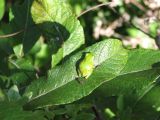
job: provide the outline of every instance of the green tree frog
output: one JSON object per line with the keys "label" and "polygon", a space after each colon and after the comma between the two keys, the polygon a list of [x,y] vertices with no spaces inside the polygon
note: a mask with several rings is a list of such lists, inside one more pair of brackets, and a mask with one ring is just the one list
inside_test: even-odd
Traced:
{"label": "green tree frog", "polygon": [[85,54],[84,58],[80,61],[78,70],[78,74],[80,77],[84,77],[86,79],[91,75],[95,67],[94,64],[94,55],[91,53],[85,53]]}

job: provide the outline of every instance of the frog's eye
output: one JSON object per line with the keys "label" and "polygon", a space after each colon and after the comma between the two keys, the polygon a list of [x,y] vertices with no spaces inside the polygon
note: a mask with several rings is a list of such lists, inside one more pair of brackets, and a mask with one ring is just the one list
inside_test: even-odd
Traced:
{"label": "frog's eye", "polygon": [[94,55],[91,53],[86,53],[86,58],[89,60],[93,61],[94,59]]}

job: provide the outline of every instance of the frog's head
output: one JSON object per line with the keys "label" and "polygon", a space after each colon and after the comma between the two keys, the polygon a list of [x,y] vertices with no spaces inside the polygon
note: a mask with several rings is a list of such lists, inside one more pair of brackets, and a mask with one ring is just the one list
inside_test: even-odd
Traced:
{"label": "frog's head", "polygon": [[85,59],[93,61],[94,60],[94,56],[91,52],[87,52],[86,54],[85,52]]}

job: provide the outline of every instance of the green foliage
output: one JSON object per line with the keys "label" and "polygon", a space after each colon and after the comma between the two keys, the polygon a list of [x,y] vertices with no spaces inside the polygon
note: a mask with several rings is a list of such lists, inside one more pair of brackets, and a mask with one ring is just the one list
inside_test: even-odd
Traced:
{"label": "green foliage", "polygon": [[0,113],[0,119],[3,120],[18,120],[16,119],[21,120],[29,120],[27,119],[32,120],[34,120],[36,118],[38,120],[46,120],[43,118],[43,114],[42,112],[38,112],[37,110],[37,112],[23,111],[23,109],[21,105],[20,106],[20,102],[16,103],[6,102],[1,102],[0,105],[1,106]]}
{"label": "green foliage", "polygon": [[[106,0],[99,0],[94,3],[89,1],[59,0],[17,0],[10,2],[0,0],[0,29],[0,120],[82,120],[106,119],[109,120],[158,120],[160,112],[160,98],[159,94],[160,90],[160,50],[145,49],[141,48],[128,50],[123,45],[123,40],[116,39],[111,37],[107,38],[101,36],[96,42],[92,35],[94,22],[100,19],[107,24],[118,18],[113,11],[109,10],[106,13],[104,8],[96,10],[92,13],[85,13],[89,16],[85,15],[78,20],[77,16],[86,7],[102,2],[106,2]],[[156,30],[160,23],[154,22],[148,26],[149,35],[133,26],[126,25],[112,32],[119,32],[120,36],[127,35],[132,38],[145,38],[158,36]],[[120,14],[126,12],[126,8],[123,2],[119,2],[117,9]],[[21,31],[13,36],[2,36],[16,31]],[[138,9],[134,6],[130,6],[135,10]],[[86,72],[87,67],[91,68]],[[138,14],[140,16],[144,11]],[[147,48],[153,48],[152,45]],[[135,17],[131,13],[131,17]],[[109,18],[106,21],[105,17]]]}

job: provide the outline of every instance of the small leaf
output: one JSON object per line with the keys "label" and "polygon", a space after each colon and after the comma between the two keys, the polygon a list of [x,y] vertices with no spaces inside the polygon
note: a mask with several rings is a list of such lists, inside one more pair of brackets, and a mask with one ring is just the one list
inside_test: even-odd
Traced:
{"label": "small leaf", "polygon": [[19,93],[18,87],[15,85],[13,86],[9,89],[7,94],[8,96],[9,101],[16,101],[20,99],[21,97]]}

